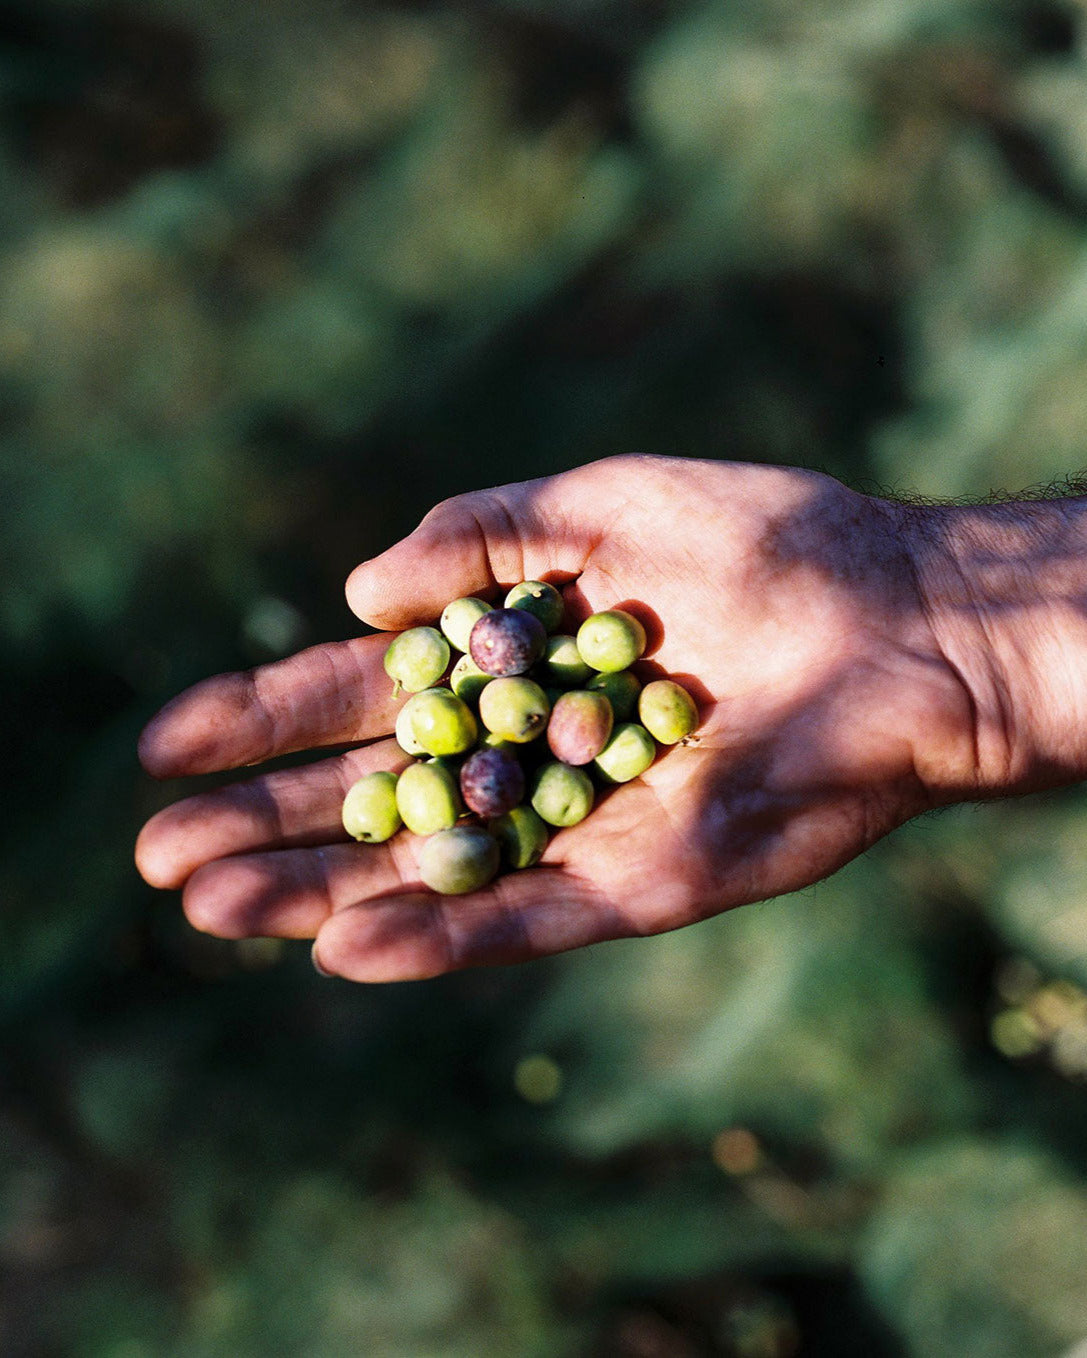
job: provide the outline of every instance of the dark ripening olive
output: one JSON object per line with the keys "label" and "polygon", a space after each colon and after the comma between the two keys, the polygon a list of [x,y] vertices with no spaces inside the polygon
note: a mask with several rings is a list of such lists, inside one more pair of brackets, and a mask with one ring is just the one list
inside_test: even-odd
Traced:
{"label": "dark ripening olive", "polygon": [[596,758],[607,743],[612,731],[613,715],[609,700],[604,694],[582,690],[562,694],[554,704],[546,732],[548,744],[555,757],[564,763],[577,766],[586,765]]}
{"label": "dark ripening olive", "polygon": [[496,748],[485,748],[475,752],[465,762],[460,771],[460,787],[463,800],[470,810],[483,817],[499,817],[511,810],[521,802],[525,792],[525,777],[517,758],[506,751]]}
{"label": "dark ripening olive", "polygon": [[501,677],[525,674],[544,652],[547,636],[543,623],[531,613],[520,608],[508,609],[492,610],[480,617],[472,628],[470,639],[470,654],[476,665],[485,673]]}

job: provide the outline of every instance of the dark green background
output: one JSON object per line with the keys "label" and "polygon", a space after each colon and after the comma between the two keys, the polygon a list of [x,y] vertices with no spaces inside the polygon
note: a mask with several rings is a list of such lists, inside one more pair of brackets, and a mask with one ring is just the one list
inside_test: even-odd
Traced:
{"label": "dark green background", "polygon": [[[1019,0],[503,0],[475,4],[25,0],[0,12],[0,644],[6,802],[0,875],[0,1348],[6,1358],[470,1358],[566,1354],[598,1358],[1061,1358],[1087,1335],[1087,802],[1080,791],[949,813],[906,828],[824,886],[655,940],[616,944],[526,967],[371,989],[317,978],[304,945],[209,940],[186,926],[176,898],[143,888],[130,862],[138,824],[185,789],[153,786],[134,761],[137,730],[162,701],[195,679],[353,632],[342,579],[450,492],[555,471],[625,450],[772,461],[825,469],[858,486],[967,497],[1046,484],[1087,464],[1087,16],[1078,4]],[[561,1078],[556,1098],[533,1103],[514,1077],[530,1056],[548,1057]]]}

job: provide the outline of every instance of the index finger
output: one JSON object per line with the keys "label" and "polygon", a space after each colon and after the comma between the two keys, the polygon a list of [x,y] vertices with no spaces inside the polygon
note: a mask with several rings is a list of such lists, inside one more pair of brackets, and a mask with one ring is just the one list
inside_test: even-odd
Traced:
{"label": "index finger", "polygon": [[158,778],[181,777],[255,764],[286,753],[374,739],[390,733],[403,700],[394,696],[392,682],[384,672],[383,659],[391,637],[381,634],[315,646],[283,660],[241,672],[222,674],[206,679],[175,697],[145,727],[139,742],[139,757],[146,771]]}

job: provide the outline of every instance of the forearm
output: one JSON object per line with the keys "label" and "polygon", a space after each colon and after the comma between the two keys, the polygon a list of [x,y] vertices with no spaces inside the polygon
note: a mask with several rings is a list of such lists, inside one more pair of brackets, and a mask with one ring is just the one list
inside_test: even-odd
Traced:
{"label": "forearm", "polygon": [[1087,777],[1087,498],[1073,498],[964,507],[904,507],[923,605],[938,646],[963,683],[973,726],[975,796],[996,796],[1070,783]]}

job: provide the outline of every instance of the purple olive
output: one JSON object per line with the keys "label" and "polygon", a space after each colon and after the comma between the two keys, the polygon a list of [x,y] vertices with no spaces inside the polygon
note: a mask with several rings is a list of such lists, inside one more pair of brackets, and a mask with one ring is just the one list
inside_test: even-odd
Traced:
{"label": "purple olive", "polygon": [[466,760],[460,771],[461,793],[466,804],[473,812],[484,817],[498,817],[511,810],[521,802],[525,791],[524,773],[516,757],[505,750],[489,747],[477,751]]}
{"label": "purple olive", "polygon": [[554,704],[546,732],[548,744],[555,757],[564,763],[577,766],[588,764],[599,755],[607,743],[613,727],[613,712],[607,697],[602,693],[581,690],[563,693]]}
{"label": "purple olive", "polygon": [[504,608],[494,610],[481,616],[472,628],[469,641],[471,658],[479,669],[490,675],[501,677],[525,674],[543,653],[547,639],[546,629],[541,621],[527,610],[518,608]]}

